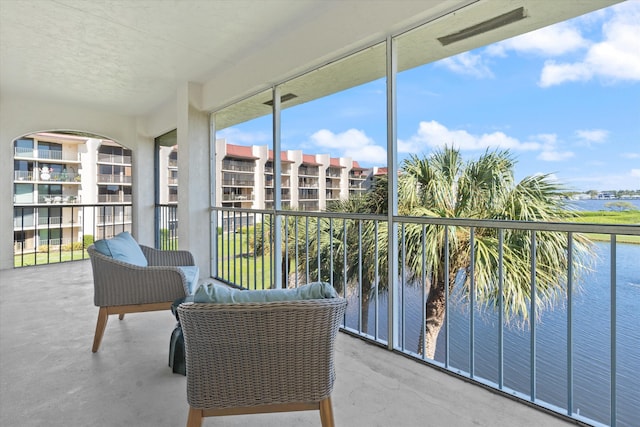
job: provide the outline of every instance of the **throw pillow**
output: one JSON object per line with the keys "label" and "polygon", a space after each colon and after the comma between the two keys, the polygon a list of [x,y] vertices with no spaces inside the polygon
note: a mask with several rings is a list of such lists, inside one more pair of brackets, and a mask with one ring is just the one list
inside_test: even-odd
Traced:
{"label": "throw pillow", "polygon": [[130,233],[125,231],[117,235],[110,239],[99,240],[94,242],[94,246],[98,252],[124,262],[135,265],[144,267],[148,266],[147,260],[139,245],[131,235]]}
{"label": "throw pillow", "polygon": [[339,297],[334,288],[328,283],[322,282],[316,282],[303,285],[297,288],[287,289],[253,290],[244,290],[236,289],[217,283],[210,282],[200,285],[193,296],[192,301],[198,303],[226,303],[259,302],[288,301],[314,299],[335,298]]}

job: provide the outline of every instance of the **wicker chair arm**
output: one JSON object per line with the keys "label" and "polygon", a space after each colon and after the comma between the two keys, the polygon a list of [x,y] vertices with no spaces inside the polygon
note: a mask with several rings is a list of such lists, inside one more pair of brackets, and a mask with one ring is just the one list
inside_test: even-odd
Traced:
{"label": "wicker chair arm", "polygon": [[186,279],[184,273],[178,268],[174,266],[163,267],[159,266],[141,267],[113,259],[97,252],[93,247],[89,247],[88,251],[92,261],[94,281],[94,304],[98,307],[166,302],[170,302],[185,296]]}
{"label": "wicker chair arm", "polygon": [[183,250],[176,250],[172,251],[166,250],[158,250],[141,244],[140,246],[150,266],[191,266],[195,265],[194,257],[189,251]]}

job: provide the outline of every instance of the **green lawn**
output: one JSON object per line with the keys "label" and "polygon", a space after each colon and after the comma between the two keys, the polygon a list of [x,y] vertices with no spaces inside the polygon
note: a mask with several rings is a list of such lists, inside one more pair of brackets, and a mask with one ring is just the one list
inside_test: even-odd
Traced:
{"label": "green lawn", "polygon": [[36,254],[32,253],[14,256],[14,266],[17,267],[29,266],[62,262],[84,259],[88,259],[89,257],[86,250],[78,250],[74,251],[53,251],[48,254],[46,253],[38,253]]}
{"label": "green lawn", "polygon": [[[271,259],[269,255],[259,256],[254,259],[246,234],[236,233],[230,237],[226,235],[218,235],[218,274],[221,278],[250,289],[256,289],[270,288],[271,284]],[[243,256],[239,256],[242,252]]]}
{"label": "green lawn", "polygon": [[[635,210],[633,211],[592,211],[578,212],[578,216],[572,219],[571,222],[581,223],[604,224],[621,224],[640,225],[640,210]],[[625,243],[640,244],[640,236],[617,235],[616,241],[620,243]],[[610,241],[610,236],[606,234],[588,234],[588,236],[591,240],[598,241]]]}

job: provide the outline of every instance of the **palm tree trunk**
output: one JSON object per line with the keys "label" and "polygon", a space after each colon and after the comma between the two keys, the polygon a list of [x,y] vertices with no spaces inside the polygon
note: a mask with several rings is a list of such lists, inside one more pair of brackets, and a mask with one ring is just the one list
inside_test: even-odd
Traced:
{"label": "palm tree trunk", "polygon": [[362,301],[361,312],[362,322],[361,329],[363,333],[368,333],[369,306],[370,300],[370,292],[363,290]]}
{"label": "palm tree trunk", "polygon": [[420,339],[418,342],[418,354],[423,354],[423,346],[424,348],[424,354],[430,359],[434,359],[436,352],[436,346],[440,332],[444,323],[444,318],[446,313],[445,288],[445,282],[438,279],[434,286],[431,286],[425,307],[425,317],[426,345],[424,345],[425,341],[425,334],[420,333]]}
{"label": "palm tree trunk", "polygon": [[[435,359],[435,354],[437,339],[444,322],[446,310],[445,291],[446,284],[444,280],[437,280],[435,285],[431,286],[426,304],[426,341],[425,356],[431,359]],[[422,353],[422,342],[419,342],[419,353]]]}

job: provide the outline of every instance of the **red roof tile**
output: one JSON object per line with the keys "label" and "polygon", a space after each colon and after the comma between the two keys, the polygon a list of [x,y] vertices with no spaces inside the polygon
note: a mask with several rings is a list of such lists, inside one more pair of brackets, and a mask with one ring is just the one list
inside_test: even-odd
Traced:
{"label": "red roof tile", "polygon": [[321,164],[316,162],[316,160],[315,155],[305,154],[303,154],[303,157],[302,164],[313,166],[320,166]]}
{"label": "red roof tile", "polygon": [[242,146],[230,144],[226,144],[226,156],[231,157],[249,159],[258,159],[253,154],[251,147],[247,146]]}

